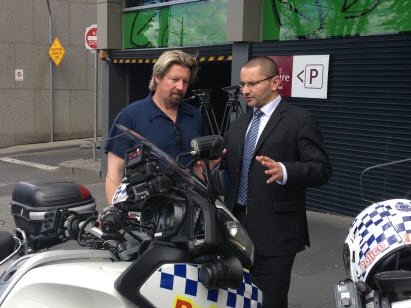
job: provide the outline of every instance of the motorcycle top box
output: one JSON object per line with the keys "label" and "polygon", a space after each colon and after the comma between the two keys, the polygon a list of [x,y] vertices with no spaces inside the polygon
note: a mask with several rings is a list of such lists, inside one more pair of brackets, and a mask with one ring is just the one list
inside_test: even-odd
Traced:
{"label": "motorcycle top box", "polygon": [[78,213],[93,212],[96,208],[95,200],[87,188],[74,182],[65,180],[46,180],[36,180],[20,182],[16,184],[12,193],[11,208],[11,213],[14,217],[14,220],[17,227],[25,231],[27,235],[31,235],[35,236],[40,234],[43,219],[46,212],[56,209],[60,210],[65,209],[71,210]]}

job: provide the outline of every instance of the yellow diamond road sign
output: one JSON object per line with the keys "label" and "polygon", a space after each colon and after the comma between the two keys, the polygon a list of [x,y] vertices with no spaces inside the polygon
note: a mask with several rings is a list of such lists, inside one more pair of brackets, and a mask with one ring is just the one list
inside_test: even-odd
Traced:
{"label": "yellow diamond road sign", "polygon": [[65,52],[65,50],[59,41],[57,37],[56,37],[49,49],[49,55],[56,66],[60,66],[59,65],[64,56]]}

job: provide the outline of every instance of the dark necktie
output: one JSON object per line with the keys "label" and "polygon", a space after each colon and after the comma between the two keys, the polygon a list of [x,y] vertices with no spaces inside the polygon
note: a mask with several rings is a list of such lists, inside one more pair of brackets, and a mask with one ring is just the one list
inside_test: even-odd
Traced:
{"label": "dark necktie", "polygon": [[250,163],[254,152],[258,134],[260,122],[260,117],[264,114],[261,110],[257,109],[254,112],[251,126],[245,138],[244,142],[243,157],[241,173],[239,189],[238,198],[238,202],[241,204],[246,204],[247,202],[248,177]]}

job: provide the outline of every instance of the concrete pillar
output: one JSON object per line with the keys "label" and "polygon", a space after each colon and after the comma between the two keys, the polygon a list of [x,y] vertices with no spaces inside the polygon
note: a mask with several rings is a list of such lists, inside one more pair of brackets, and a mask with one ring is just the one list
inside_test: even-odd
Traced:
{"label": "concrete pillar", "polygon": [[107,158],[104,152],[105,141],[108,137],[109,131],[114,120],[121,109],[125,107],[127,103],[126,99],[127,95],[127,72],[125,66],[105,61],[102,69],[103,79],[103,100],[102,104],[103,108],[102,113],[102,140],[101,149],[102,147],[101,164],[102,178],[106,178],[107,168]]}
{"label": "concrete pillar", "polygon": [[228,0],[227,31],[227,41],[236,42],[245,42],[243,41],[256,42],[261,41],[262,18],[263,14],[262,10],[263,6],[263,0]]}
{"label": "concrete pillar", "polygon": [[98,49],[122,49],[122,0],[97,0],[97,14],[98,36]]}
{"label": "concrete pillar", "polygon": [[[114,120],[118,113],[126,104],[126,73],[124,67],[120,65],[115,65],[107,59],[102,66],[102,72],[103,80],[102,85],[103,91],[102,100],[102,118],[101,171],[103,180],[107,173],[107,157],[104,153],[105,140],[107,140],[109,131]],[[98,48],[99,50],[122,49],[122,0],[97,0]]]}

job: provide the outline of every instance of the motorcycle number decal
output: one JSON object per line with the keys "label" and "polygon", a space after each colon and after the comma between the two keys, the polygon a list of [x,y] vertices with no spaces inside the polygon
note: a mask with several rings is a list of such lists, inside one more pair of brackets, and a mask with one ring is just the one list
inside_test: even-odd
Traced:
{"label": "motorcycle number decal", "polygon": [[128,199],[128,196],[126,188],[127,188],[127,184],[126,183],[122,183],[117,189],[112,199],[112,204],[114,204],[125,201]]}

